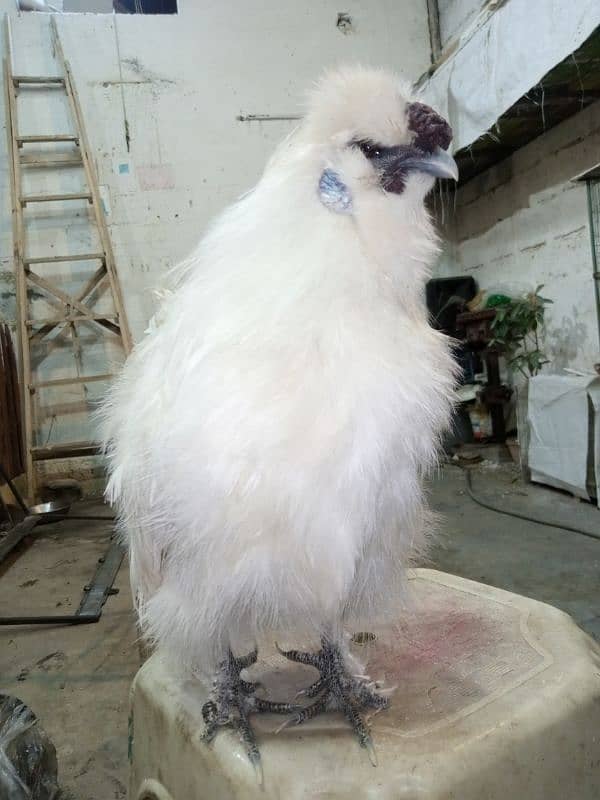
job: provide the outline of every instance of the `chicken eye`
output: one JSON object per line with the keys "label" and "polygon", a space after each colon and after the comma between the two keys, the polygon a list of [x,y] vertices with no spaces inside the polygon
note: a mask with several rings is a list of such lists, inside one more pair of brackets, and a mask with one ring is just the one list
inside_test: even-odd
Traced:
{"label": "chicken eye", "polygon": [[381,147],[373,142],[366,140],[361,140],[354,143],[361,151],[365,156],[368,159],[379,157],[381,154]]}

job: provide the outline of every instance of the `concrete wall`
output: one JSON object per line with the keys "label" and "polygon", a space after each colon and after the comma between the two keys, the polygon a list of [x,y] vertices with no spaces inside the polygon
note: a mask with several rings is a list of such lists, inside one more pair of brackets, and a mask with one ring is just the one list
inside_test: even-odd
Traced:
{"label": "concrete wall", "polygon": [[597,164],[600,150],[600,101],[543,135],[492,169],[472,180],[457,192],[457,197],[445,197],[446,234],[450,239],[438,269],[440,275],[466,274],[474,277],[481,288],[501,286],[528,289],[544,283],[543,294],[554,301],[547,313],[546,350],[552,362],[546,369],[555,373],[566,367],[590,370],[600,359],[586,188],[585,184],[570,179]]}
{"label": "concrete wall", "polygon": [[63,11],[68,12],[87,12],[112,13],[113,8],[113,4],[112,0],[64,0],[63,5]]}
{"label": "concrete wall", "polygon": [[[368,4],[355,0],[343,3],[352,25],[337,27],[340,5],[332,0],[242,2],[238,0],[180,0],[178,15],[65,14],[56,16],[66,56],[70,60],[84,111],[133,336],[139,338],[156,307],[150,289],[163,283],[165,271],[189,253],[202,235],[210,218],[254,184],[269,154],[295,123],[289,121],[250,123],[237,121],[237,115],[251,113],[286,115],[301,113],[303,96],[324,67],[338,63],[357,62],[391,67],[414,79],[429,65],[430,49],[425,0],[379,0]],[[72,206],[28,206],[30,256],[96,250],[84,203],[75,217]],[[40,444],[89,438],[89,411],[102,389],[96,383],[85,390],[80,387],[47,390],[48,397],[40,400]],[[11,15],[15,74],[55,74],[58,69],[51,52],[48,14],[16,12],[14,0],[0,0],[0,11]],[[15,319],[14,277],[12,273],[12,242],[6,147],[0,147],[0,319]],[[20,133],[69,132],[67,110],[56,91],[23,90],[20,95]],[[39,372],[45,380],[73,374],[69,336],[48,338]],[[59,177],[39,170],[25,180],[30,192],[69,192],[81,187],[81,171],[63,168]],[[83,374],[106,372],[105,357],[117,357],[93,331],[82,328]],[[75,291],[85,279],[86,263],[42,268],[64,291]],[[56,316],[56,309],[38,292],[34,297],[36,316]]]}

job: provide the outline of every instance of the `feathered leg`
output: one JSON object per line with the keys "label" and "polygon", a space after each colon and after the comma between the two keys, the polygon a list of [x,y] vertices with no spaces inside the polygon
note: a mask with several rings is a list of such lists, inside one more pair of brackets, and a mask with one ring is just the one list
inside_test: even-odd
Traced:
{"label": "feathered leg", "polygon": [[214,682],[210,699],[203,705],[202,712],[205,728],[202,738],[207,742],[211,742],[221,726],[230,726],[237,730],[244,745],[249,759],[257,774],[258,779],[262,784],[262,770],[259,751],[255,736],[249,721],[249,714],[262,712],[267,713],[288,714],[298,711],[299,707],[291,704],[269,701],[253,695],[260,684],[249,682],[241,678],[241,671],[255,663],[257,659],[257,649],[247,655],[237,658],[229,651],[228,655],[219,666]]}
{"label": "feathered leg", "polygon": [[293,717],[282,725],[279,730],[292,725],[300,724],[324,712],[331,711],[341,711],[349,722],[358,739],[360,746],[366,749],[372,764],[376,766],[377,760],[369,729],[361,716],[360,711],[368,708],[379,710],[386,708],[389,704],[388,698],[382,694],[377,693],[373,684],[358,676],[353,676],[348,669],[341,648],[324,636],[321,641],[321,650],[316,654],[297,651],[279,651],[290,660],[315,667],[320,672],[320,678],[301,693],[308,697],[317,698],[315,702],[295,713]]}

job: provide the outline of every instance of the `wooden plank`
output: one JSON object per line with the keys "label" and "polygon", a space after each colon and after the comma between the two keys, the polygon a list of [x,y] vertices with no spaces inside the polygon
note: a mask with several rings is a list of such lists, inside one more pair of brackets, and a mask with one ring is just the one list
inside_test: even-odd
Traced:
{"label": "wooden plank", "polygon": [[65,292],[57,287],[49,281],[31,270],[27,270],[27,277],[28,280],[60,300],[68,307],[74,307],[86,316],[93,316],[93,310],[83,303],[79,301],[71,295]]}
{"label": "wooden plank", "polygon": [[[69,327],[70,331],[72,348],[76,369],[76,374],[79,378],[85,371],[83,365],[81,339],[78,332],[78,326],[74,323],[70,323]],[[83,392],[87,397],[87,387],[84,383],[82,386]]]}
{"label": "wooden plank", "polygon": [[88,376],[81,376],[38,382],[31,385],[29,389],[48,388],[59,386],[64,386],[74,384],[84,384],[99,381],[107,381],[114,377],[113,373],[108,373],[106,374]]}
{"label": "wooden plank", "polygon": [[41,158],[39,154],[23,153],[20,156],[20,164],[23,166],[39,168],[53,168],[61,166],[83,166],[83,162],[80,156],[76,154],[64,153],[49,153],[47,157]]}
{"label": "wooden plank", "polygon": [[30,346],[34,346],[43,340],[45,336],[61,324],[67,324],[67,320],[61,319],[58,321],[50,322],[42,320],[39,322],[44,325],[38,330],[29,334],[29,340]]}
{"label": "wooden plank", "polygon": [[79,142],[79,136],[72,134],[42,134],[40,135],[16,135],[15,140],[19,145],[27,143],[65,142]]}
{"label": "wooden plank", "polygon": [[21,198],[21,204],[24,208],[29,203],[53,202],[58,201],[87,200],[90,204],[92,201],[92,194],[88,192],[80,192],[78,193],[72,193],[49,195],[23,195]]}
{"label": "wooden plank", "polygon": [[24,258],[24,264],[27,266],[34,264],[39,264],[55,262],[73,262],[87,260],[104,260],[104,253],[82,253],[80,254],[75,254],[58,256],[53,255],[29,258]]}
{"label": "wooden plank", "polygon": [[74,457],[91,456],[99,453],[101,449],[97,443],[89,442],[74,442],[70,443],[58,444],[44,446],[34,447],[30,450],[34,461]]}
{"label": "wooden plank", "polygon": [[115,315],[67,315],[63,317],[36,319],[30,319],[26,320],[26,324],[28,327],[32,327],[36,325],[55,325],[63,323],[76,322],[108,321],[117,319]]}
{"label": "wooden plank", "polygon": [[[5,15],[5,43],[4,78],[6,99],[7,131],[12,212],[13,244],[13,265],[16,283],[17,315],[19,350],[19,371],[23,387],[32,381],[29,343],[29,334],[26,323],[28,303],[26,279],[22,260],[25,250],[22,206],[20,202],[21,186],[21,177],[17,141],[18,129],[15,88],[12,79],[12,54],[9,16]],[[23,390],[21,394],[23,429],[23,445],[28,496],[33,499],[36,489],[35,474],[31,452],[31,446],[33,442],[34,416],[31,395]]]}
{"label": "wooden plank", "polygon": [[20,432],[18,398],[18,385],[14,385],[16,377],[11,337],[8,325],[0,323],[0,439],[2,443],[0,447],[0,460],[11,479],[22,472]]}
{"label": "wooden plank", "polygon": [[33,76],[13,75],[13,85],[17,86],[20,84],[45,84],[62,86],[65,82],[64,77],[58,76]]}
{"label": "wooden plank", "polygon": [[[119,327],[109,320],[115,315],[94,315],[93,310],[73,296],[66,293],[44,278],[33,272],[28,269],[27,274],[28,280],[56,297],[68,307],[73,307],[90,320],[99,322],[103,327],[108,327],[113,333],[120,334]],[[70,321],[74,321],[73,317]]]}
{"label": "wooden plank", "polygon": [[[10,379],[8,363],[8,346],[5,340],[5,325],[0,324],[0,461],[8,475],[12,477],[15,475],[13,459],[13,445],[11,439],[11,433],[14,428],[10,415],[9,408],[11,393]],[[2,502],[0,489],[0,503]]]}
{"label": "wooden plank", "polygon": [[4,354],[5,360],[4,365],[6,370],[7,384],[9,392],[8,403],[9,435],[14,458],[13,473],[10,477],[14,477],[23,473],[25,469],[23,457],[23,439],[22,418],[21,399],[15,355],[9,325],[0,326],[4,342]]}
{"label": "wooden plank", "polygon": [[104,262],[95,272],[88,281],[82,288],[80,292],[76,297],[78,301],[84,301],[94,290],[98,288],[103,281],[108,277],[107,270]]}
{"label": "wooden plank", "polygon": [[[91,277],[75,298],[79,301],[84,301],[92,291],[98,287],[107,276],[106,268],[104,262]],[[56,324],[47,324],[29,337],[32,344],[40,341],[49,333],[53,330]]]}
{"label": "wooden plank", "polygon": [[120,285],[118,280],[115,259],[99,193],[97,176],[94,165],[90,156],[90,148],[79,98],[69,62],[65,58],[54,14],[50,20],[50,24],[56,53],[64,67],[66,78],[65,88],[80,137],[80,149],[90,190],[93,195],[93,206],[102,247],[106,255],[106,266],[116,310],[120,325],[124,352],[130,354],[133,344],[128,324]]}

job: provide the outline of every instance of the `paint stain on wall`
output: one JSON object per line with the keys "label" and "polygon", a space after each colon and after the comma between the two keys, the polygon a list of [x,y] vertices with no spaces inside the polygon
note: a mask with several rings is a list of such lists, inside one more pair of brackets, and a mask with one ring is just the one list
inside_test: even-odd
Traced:
{"label": "paint stain on wall", "polygon": [[173,167],[169,164],[161,164],[157,165],[148,165],[137,167],[136,173],[140,189],[143,191],[160,190],[169,190],[175,188],[175,179]]}

